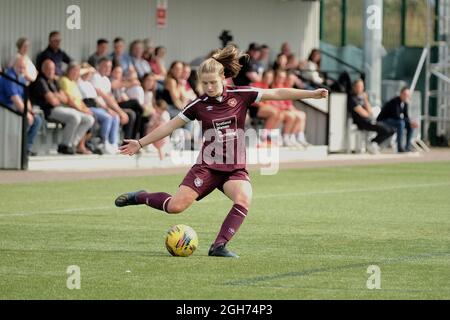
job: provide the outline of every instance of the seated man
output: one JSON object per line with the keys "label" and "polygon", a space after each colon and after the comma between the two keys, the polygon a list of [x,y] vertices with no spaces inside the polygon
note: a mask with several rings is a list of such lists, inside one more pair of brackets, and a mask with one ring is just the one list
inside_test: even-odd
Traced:
{"label": "seated man", "polygon": [[[399,96],[392,99],[384,105],[377,119],[377,120],[387,124],[395,129],[397,134],[397,151],[401,153],[402,152],[408,152],[412,150],[411,145],[411,140],[413,132],[413,129],[418,128],[418,122],[409,120],[408,109],[408,105],[410,98],[410,91],[407,87],[403,87],[401,91]],[[406,128],[406,144],[403,148],[403,132]]]}
{"label": "seated man", "polygon": [[[97,73],[94,74],[91,80],[91,82],[94,87],[96,91],[98,96],[98,100],[100,104],[107,107],[109,112],[113,117],[118,116],[120,120],[120,124],[124,126],[130,123],[129,115],[133,114],[127,114],[120,106],[113,95],[112,90],[112,84],[109,78],[111,74],[112,68],[112,63],[108,58],[103,58],[99,60],[97,68]],[[115,145],[110,148],[110,151],[115,153],[118,147],[119,146]],[[131,119],[132,124],[128,125],[133,128],[135,119]]]}
{"label": "seated man", "polygon": [[81,112],[69,106],[69,99],[66,93],[61,90],[56,79],[55,68],[55,64],[51,59],[47,59],[43,62],[40,75],[37,80],[33,83],[32,98],[34,104],[39,105],[44,112],[46,119],[55,120],[65,124],[62,143],[58,147],[58,153],[67,154],[75,154],[74,146],[75,148],[93,124],[92,116]]}
{"label": "seated man", "polygon": [[[24,87],[5,78],[0,77],[0,103],[15,111],[23,114],[25,108],[24,99]],[[28,123],[27,140],[27,151],[29,155],[36,155],[32,151],[32,146],[35,138],[42,123],[42,120],[40,116],[34,114],[30,101],[28,101],[27,112]],[[26,80],[24,77],[26,73],[26,62],[24,57],[20,56],[15,61],[13,67],[7,70],[6,73],[10,77],[15,79],[21,83],[26,84]]]}
{"label": "seated man", "polygon": [[360,79],[353,83],[351,96],[349,94],[347,105],[348,111],[352,116],[353,122],[357,125],[358,129],[377,132],[377,136],[371,140],[371,144],[366,148],[369,153],[375,154],[379,153],[379,144],[391,136],[394,132],[393,128],[383,123],[373,120],[372,108],[368,100],[367,94],[364,90],[364,81]]}
{"label": "seated man", "polygon": [[[85,121],[90,123],[89,129],[93,126],[95,122],[92,111],[87,107],[83,101],[81,92],[78,87],[77,82],[80,76],[80,65],[74,62],[71,62],[68,67],[66,72],[64,76],[60,78],[59,83],[61,90],[65,93],[68,98],[67,106],[81,113],[84,117],[88,116],[89,120],[86,117]],[[88,134],[81,138],[81,139],[78,143],[76,152],[82,154],[92,154],[92,152],[86,147],[86,143],[92,135]]]}
{"label": "seated man", "polygon": [[39,53],[36,59],[36,69],[41,70],[43,62],[48,59],[51,59],[55,64],[55,72],[58,77],[63,74],[63,63],[68,64],[72,61],[72,58],[64,51],[59,47],[62,41],[60,32],[54,31],[49,34],[49,44],[47,48],[43,51]]}

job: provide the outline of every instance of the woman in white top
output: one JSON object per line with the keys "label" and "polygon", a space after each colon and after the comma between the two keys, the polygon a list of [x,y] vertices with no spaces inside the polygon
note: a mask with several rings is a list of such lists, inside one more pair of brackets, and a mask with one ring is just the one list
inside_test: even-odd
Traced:
{"label": "woman in white top", "polygon": [[29,40],[26,38],[22,37],[17,40],[16,45],[18,51],[11,63],[11,67],[13,65],[17,58],[22,57],[24,58],[26,65],[26,69],[24,77],[25,78],[27,82],[34,82],[38,76],[38,72],[35,66],[29,57],[28,54],[30,46]]}
{"label": "woman in white top", "polygon": [[312,82],[313,84],[320,85],[324,84],[325,80],[324,78],[320,73],[321,56],[320,51],[316,50],[318,49],[313,49],[309,57],[304,70],[302,72],[303,77],[308,80]]}

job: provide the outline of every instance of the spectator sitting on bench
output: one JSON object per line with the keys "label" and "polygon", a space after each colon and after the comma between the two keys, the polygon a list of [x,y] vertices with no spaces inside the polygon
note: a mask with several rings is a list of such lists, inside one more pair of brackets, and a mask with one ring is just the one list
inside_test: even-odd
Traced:
{"label": "spectator sitting on bench", "polygon": [[[84,121],[90,123],[89,130],[94,124],[95,120],[93,116],[93,112],[89,109],[83,101],[82,95],[78,87],[77,82],[80,76],[80,65],[77,63],[70,63],[64,76],[59,79],[59,84],[63,92],[65,92],[68,98],[67,105],[81,113],[83,117],[85,117]],[[86,148],[87,135],[84,135],[78,143],[76,152],[82,154],[92,154],[92,152]]]}
{"label": "spectator sitting on bench", "polygon": [[151,39],[149,38],[147,38],[143,40],[144,50],[143,57],[150,65],[150,61],[152,57],[154,54],[155,48]]}
{"label": "spectator sitting on bench", "polygon": [[[122,68],[119,64],[113,67],[110,77],[112,88],[112,92],[115,100],[123,111],[129,116],[129,123],[123,127],[124,135],[124,139],[137,139],[142,119],[143,107],[136,98],[143,102],[144,97],[144,93],[135,71],[130,69],[126,78],[124,78]],[[131,98],[128,93],[129,91],[133,93],[135,98]],[[127,85],[131,85],[128,89]],[[136,75],[135,79],[133,75]]]}
{"label": "spectator sitting on bench", "polygon": [[155,101],[156,79],[154,74],[150,73],[146,74],[142,80],[142,86],[144,93],[144,100],[142,106],[143,106],[142,123],[140,130],[140,135],[141,137],[145,136],[148,132],[149,121],[150,121],[152,117],[155,112]]}
{"label": "spectator sitting on bench", "polygon": [[31,60],[28,55],[30,44],[29,40],[26,38],[19,38],[16,43],[16,46],[18,51],[11,64],[11,66],[13,66],[18,57],[23,57],[25,62],[26,66],[24,77],[28,84],[29,83],[33,82],[37,79],[38,72],[35,66]]}
{"label": "spectator sitting on bench", "polygon": [[[271,135],[273,132],[268,130],[274,130],[279,128],[283,120],[283,113],[269,101],[265,101],[263,102],[256,103],[249,107],[249,113],[251,118],[257,118],[265,120],[264,128],[265,130],[261,138],[262,146],[270,144],[275,141]],[[262,82],[256,82],[251,84],[250,86],[265,89],[269,89],[273,82],[274,74],[272,70],[268,70],[263,73]]]}
{"label": "spectator sitting on bench", "polygon": [[188,102],[188,103],[193,101],[198,98],[197,97],[197,96],[190,83],[189,84],[189,79],[191,75],[191,68],[188,64],[183,62],[183,70],[180,82],[181,86],[182,94]]}
{"label": "spectator sitting on bench", "polygon": [[119,139],[120,121],[119,115],[107,106],[103,99],[99,97],[96,90],[91,82],[92,76],[97,70],[85,62],[81,65],[80,78],[77,83],[83,98],[83,102],[88,106],[93,113],[96,120],[100,126],[100,137],[103,144],[103,152],[107,154],[114,154],[118,144]]}
{"label": "spectator sitting on bench", "polygon": [[369,103],[367,94],[364,90],[364,81],[360,79],[353,83],[352,89],[352,93],[348,98],[347,104],[348,112],[351,114],[353,121],[357,126],[359,130],[375,131],[378,135],[370,141],[372,142],[367,147],[367,151],[372,154],[376,154],[379,153],[380,149],[379,145],[394,133],[394,129],[383,122],[378,122],[374,119],[370,102]]}
{"label": "spectator sitting on bench", "polygon": [[276,58],[276,59],[273,64],[273,69],[274,71],[281,70],[286,71],[287,69],[287,63],[288,61],[287,56],[282,53],[279,53]]}
{"label": "spectator sitting on bench", "polygon": [[[120,107],[114,97],[112,93],[112,85],[109,77],[111,73],[112,65],[112,61],[106,58],[102,58],[99,62],[97,68],[97,73],[95,73],[91,80],[91,82],[96,90],[98,95],[98,99],[101,106],[107,106],[109,113],[114,116],[117,115],[120,119],[120,124],[125,125],[129,122],[129,118],[127,114]],[[110,150],[111,152],[116,153],[118,146],[116,145],[111,145],[114,150]]]}
{"label": "spectator sitting on bench", "polygon": [[160,83],[161,90],[163,90],[164,82],[167,75],[167,68],[166,70],[164,59],[168,50],[164,47],[160,46],[155,48],[154,52],[150,59],[149,63],[152,71],[155,75],[156,79],[156,81]]}
{"label": "spectator sitting on bench", "polygon": [[[0,77],[0,103],[17,112],[23,114],[25,108],[24,101],[24,87],[21,86],[3,77]],[[42,123],[42,118],[38,115],[34,114],[30,100],[28,100],[27,113],[28,124],[27,137],[27,151],[29,155],[37,155],[32,150],[32,145]],[[24,77],[26,73],[26,62],[24,56],[18,56],[14,63],[13,67],[5,71],[5,73],[12,78],[25,85],[26,85],[26,80]]]}
{"label": "spectator sitting on bench", "polygon": [[313,49],[310,54],[304,70],[302,70],[302,74],[305,79],[311,82],[316,86],[325,85],[330,85],[330,83],[327,83],[324,75],[320,72],[321,62],[321,55],[319,50]]}
{"label": "spectator sitting on bench", "polygon": [[74,147],[78,145],[82,138],[93,124],[93,120],[92,116],[83,113],[68,105],[69,99],[66,93],[61,90],[56,79],[55,64],[50,58],[43,61],[41,72],[37,79],[33,84],[32,97],[32,101],[44,111],[45,116],[48,120],[52,120],[60,122],[64,124],[63,137],[62,143],[58,145],[58,153],[65,154],[75,154]]}
{"label": "spectator sitting on bench", "polygon": [[[410,90],[406,87],[401,89],[400,95],[392,99],[384,105],[377,119],[378,120],[394,128],[397,134],[397,150],[399,153],[412,151],[411,144],[411,140],[414,128],[418,128],[418,122],[409,120],[408,110],[410,98]],[[403,148],[403,132],[406,128],[406,144]]]}
{"label": "spectator sitting on bench", "polygon": [[[146,134],[147,134],[170,121],[170,116],[167,110],[167,104],[164,100],[160,99],[155,102],[154,107],[154,111],[149,123]],[[170,138],[166,136],[160,140],[154,142],[153,145],[157,149],[159,157],[161,161],[164,159],[165,153],[165,146],[169,146]]]}
{"label": "spectator sitting on bench", "polygon": [[181,110],[187,105],[189,101],[183,96],[183,87],[182,83],[183,67],[183,62],[179,61],[174,61],[171,65],[168,72],[165,82],[162,97],[166,102],[168,106],[167,110],[172,118],[176,117]]}
{"label": "spectator sitting on bench", "polygon": [[[306,113],[296,108],[291,100],[287,100],[283,101],[273,101],[273,104],[278,107],[283,115],[284,122],[283,135],[283,142],[286,147],[307,147],[310,145],[307,141],[304,133],[306,125]],[[294,79],[295,75],[290,75],[288,78],[286,71],[279,69],[275,74],[274,82],[271,88],[293,88],[295,80]]]}
{"label": "spectator sitting on bench", "polygon": [[131,43],[130,48],[130,53],[131,59],[138,76],[139,80],[142,80],[145,74],[149,73],[152,71],[149,63],[143,58],[144,50],[144,45],[142,41],[140,40],[136,40]]}

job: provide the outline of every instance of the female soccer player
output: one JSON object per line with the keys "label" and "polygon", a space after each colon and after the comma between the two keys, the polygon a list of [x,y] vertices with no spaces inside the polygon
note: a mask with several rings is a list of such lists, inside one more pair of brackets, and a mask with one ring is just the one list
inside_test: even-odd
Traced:
{"label": "female soccer player", "polygon": [[195,200],[199,201],[217,188],[233,201],[233,205],[220,230],[219,234],[209,250],[209,256],[230,257],[239,257],[234,253],[230,251],[225,247],[242,224],[248,212],[252,196],[252,189],[245,162],[245,137],[244,128],[247,109],[252,103],[268,100],[295,100],[309,98],[321,99],[328,97],[328,91],[324,89],[309,91],[288,88],[266,89],[260,89],[249,87],[227,87],[223,85],[226,78],[235,77],[238,73],[241,67],[239,60],[242,55],[235,47],[230,45],[216,52],[213,56],[202,63],[198,70],[199,79],[205,94],[188,105],[174,118],[169,122],[153,131],[139,140],[124,140],[125,144],[119,148],[121,154],[133,156],[143,147],[170,135],[173,131],[196,119],[202,123],[203,146],[196,164],[189,171],[174,196],[163,192],[148,193],[142,190],[121,195],[116,199],[115,204],[119,207],[144,204],[170,214],[180,213],[187,209]]}

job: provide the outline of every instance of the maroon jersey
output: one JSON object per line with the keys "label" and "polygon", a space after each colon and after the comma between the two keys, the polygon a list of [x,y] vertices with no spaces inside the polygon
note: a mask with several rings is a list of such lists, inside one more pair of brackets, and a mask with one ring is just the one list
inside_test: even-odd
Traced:
{"label": "maroon jersey", "polygon": [[210,168],[216,170],[229,172],[238,169],[242,169],[246,167],[245,135],[245,121],[248,107],[253,103],[258,102],[261,98],[262,92],[259,88],[245,87],[225,87],[222,96],[218,97],[211,97],[204,95],[187,106],[180,112],[178,116],[187,122],[197,120],[201,123],[203,140],[202,148],[196,163],[204,165]]}

